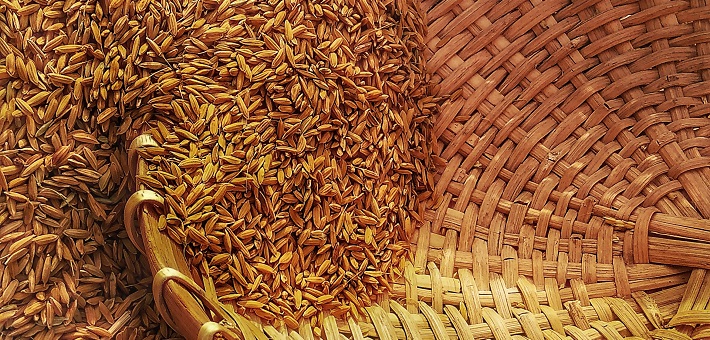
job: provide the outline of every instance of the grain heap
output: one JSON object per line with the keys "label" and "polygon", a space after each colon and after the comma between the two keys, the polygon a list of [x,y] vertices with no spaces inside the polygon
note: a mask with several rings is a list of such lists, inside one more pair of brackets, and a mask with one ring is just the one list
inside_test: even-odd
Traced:
{"label": "grain heap", "polygon": [[[268,322],[296,328],[299,320],[310,319],[317,333],[322,309],[336,316],[361,314],[373,297],[387,290],[390,282],[402,273],[410,232],[421,214],[417,193],[429,186],[427,136],[430,112],[436,105],[426,91],[421,54],[423,21],[415,1],[328,0],[319,2],[288,0],[197,2],[190,15],[195,17],[180,44],[149,43],[151,51],[160,56],[175,46],[183,52],[178,63],[171,62],[173,53],[153,60],[160,95],[147,101],[155,112],[151,133],[161,146],[144,149],[141,155],[150,161],[150,172],[137,180],[166,197],[166,213],[158,226],[182,246],[196,278],[209,275],[215,282],[219,299],[242,313],[252,313]],[[158,35],[180,34],[182,29],[168,16],[167,30]]]}
{"label": "grain heap", "polygon": [[[319,4],[294,1],[241,1],[3,0],[0,9],[0,200],[0,334],[12,337],[55,338],[97,337],[116,334],[120,337],[168,337],[171,333],[152,308],[148,271],[122,229],[122,211],[129,183],[124,145],[150,122],[163,148],[150,150],[156,168],[142,181],[165,194],[171,208],[164,223],[169,234],[182,245],[200,273],[214,276],[224,301],[252,309],[265,319],[286,315],[288,322],[349,300],[359,306],[388,284],[406,248],[405,236],[418,216],[415,194],[430,179],[414,176],[426,171],[426,132],[432,102],[422,84],[422,61],[417,49],[422,45],[422,17],[413,2],[326,1]],[[340,306],[334,312],[345,313],[349,308]]]}
{"label": "grain heap", "polygon": [[128,186],[125,148],[122,139],[133,123],[139,128],[144,112],[137,109],[142,99],[152,97],[151,84],[139,85],[140,79],[148,79],[152,71],[142,62],[147,56],[146,25],[153,25],[154,15],[166,4],[142,2],[142,7],[133,2],[4,0],[0,5],[0,154],[0,338],[68,339],[93,338],[115,335],[119,338],[143,338],[166,337],[174,334],[159,319],[152,306],[149,271],[144,261],[138,262],[136,250],[127,238],[121,217]]}

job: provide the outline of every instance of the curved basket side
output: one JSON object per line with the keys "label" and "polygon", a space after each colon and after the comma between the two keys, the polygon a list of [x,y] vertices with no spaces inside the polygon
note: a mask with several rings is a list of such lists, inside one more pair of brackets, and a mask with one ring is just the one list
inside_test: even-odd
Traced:
{"label": "curved basket side", "polygon": [[[227,339],[236,339],[237,335],[221,325],[214,323],[211,311],[216,311],[218,321],[229,318],[228,310],[223,310],[212,288],[212,294],[198,285],[192,278],[190,268],[178,245],[158,229],[160,212],[154,206],[163,200],[156,194],[145,190],[140,184],[136,192],[129,198],[125,212],[128,233],[140,233],[137,235],[131,235],[131,239],[147,258],[153,276],[153,292],[158,309],[161,315],[170,326],[188,339],[211,339],[214,332],[221,332]],[[156,144],[148,135],[142,135],[136,138],[129,149],[131,166],[134,170],[133,175],[144,175],[148,168],[146,162],[138,156],[138,149]],[[137,219],[139,227],[138,231],[133,225]],[[230,320],[232,326],[236,326],[237,320]]]}

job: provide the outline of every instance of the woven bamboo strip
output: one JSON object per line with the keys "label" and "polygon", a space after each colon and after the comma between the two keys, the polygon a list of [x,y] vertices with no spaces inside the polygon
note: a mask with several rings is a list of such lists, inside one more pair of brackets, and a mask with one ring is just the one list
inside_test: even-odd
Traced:
{"label": "woven bamboo strip", "polygon": [[[704,5],[653,6],[643,3],[620,5],[602,2],[576,6],[562,2],[519,2],[519,6],[483,1],[423,2],[429,16],[429,66],[441,94],[451,95],[434,123],[442,164],[434,194],[438,205],[426,215],[433,233],[446,237],[476,237],[489,241],[486,246],[489,255],[500,255],[506,245],[513,246],[522,258],[530,258],[537,249],[550,261],[560,252],[571,253],[575,263],[583,263],[571,245],[581,244],[586,263],[611,264],[613,257],[622,254],[626,263],[661,263],[703,267],[710,266],[708,239],[708,199],[700,193],[707,188],[708,162],[703,153],[706,137],[694,135],[708,123],[703,95],[690,80],[669,82],[676,61],[706,53],[706,46],[691,50],[683,46],[669,52],[659,48],[665,44],[687,46],[694,40],[683,36],[653,35],[651,31],[665,32],[673,25],[684,27],[676,17],[696,19],[688,14]],[[708,74],[697,62],[693,69],[680,61],[682,72],[697,71],[705,78]],[[524,233],[534,233],[533,248],[522,244]],[[467,252],[474,242],[458,242]],[[667,250],[686,249],[685,257]],[[702,33],[702,19],[694,28]],[[670,87],[661,93],[665,81]],[[658,16],[667,15],[658,25]]]}

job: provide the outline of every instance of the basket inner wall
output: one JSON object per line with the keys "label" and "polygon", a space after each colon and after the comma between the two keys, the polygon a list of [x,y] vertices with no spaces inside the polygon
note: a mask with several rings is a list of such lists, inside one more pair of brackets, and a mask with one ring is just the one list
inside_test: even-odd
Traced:
{"label": "basket inner wall", "polygon": [[[658,263],[708,267],[708,254],[703,245],[707,239],[708,193],[708,109],[708,44],[699,38],[707,35],[708,23],[705,4],[683,2],[670,4],[593,2],[573,3],[562,1],[518,2],[470,1],[427,1],[422,4],[428,15],[429,31],[427,39],[428,69],[438,87],[438,94],[450,96],[435,119],[436,154],[440,157],[436,185],[432,196],[437,202],[425,217],[431,223],[419,232],[432,234],[429,253],[450,252],[444,246],[478,257],[486,256],[499,262],[512,257],[551,265],[557,262],[570,263],[586,282],[595,282],[616,261],[627,263]],[[681,245],[694,256],[668,250]],[[531,276],[539,278],[553,276],[549,271]]]}
{"label": "basket inner wall", "polygon": [[[431,207],[414,238],[414,262],[401,285],[395,285],[392,301],[403,297],[407,315],[382,300],[380,306],[390,313],[390,321],[405,333],[407,317],[427,336],[438,338],[444,328],[450,337],[505,338],[511,336],[593,338],[616,338],[599,332],[601,322],[626,336],[646,336],[680,332],[696,338],[706,336],[699,328],[665,329],[672,317],[706,310],[707,303],[697,295],[706,290],[705,271],[668,265],[708,268],[707,229],[710,204],[708,198],[708,81],[709,77],[708,10],[706,2],[514,1],[424,1],[421,6],[428,16],[427,65],[438,95],[448,96],[434,122],[435,151],[438,165]],[[546,307],[562,313],[564,329],[554,328],[555,318]],[[630,320],[645,325],[635,329]],[[528,314],[538,322],[525,321]]]}

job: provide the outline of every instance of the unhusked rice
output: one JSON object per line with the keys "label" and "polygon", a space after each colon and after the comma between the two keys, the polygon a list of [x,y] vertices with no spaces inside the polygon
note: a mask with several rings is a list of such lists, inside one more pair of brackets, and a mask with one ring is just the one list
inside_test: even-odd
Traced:
{"label": "unhusked rice", "polygon": [[310,318],[315,327],[323,309],[336,316],[357,315],[402,272],[410,235],[421,213],[418,194],[430,184],[427,142],[430,114],[436,103],[427,93],[421,54],[424,24],[415,1],[262,1],[204,2],[202,9],[194,9],[194,22],[183,31],[167,26],[168,32],[183,33],[177,44],[150,46],[156,56],[178,47],[179,57],[153,60],[160,95],[148,101],[154,113],[150,132],[160,145],[141,151],[151,164],[149,173],[137,180],[165,196],[165,215],[159,227],[181,246],[197,277],[210,276],[215,282],[220,300],[242,313],[253,313],[262,319],[296,328],[300,320]]}

